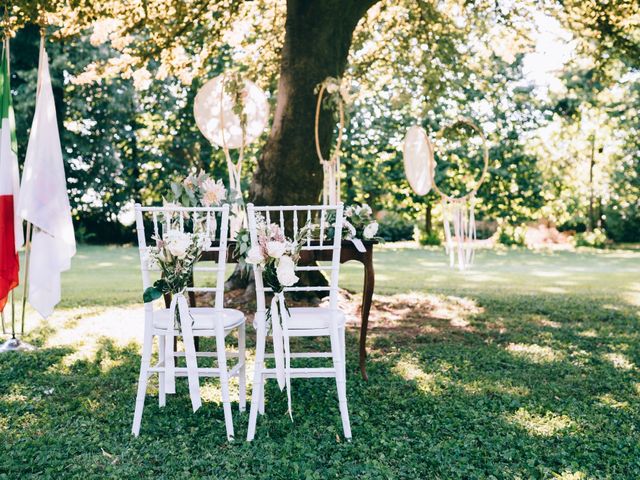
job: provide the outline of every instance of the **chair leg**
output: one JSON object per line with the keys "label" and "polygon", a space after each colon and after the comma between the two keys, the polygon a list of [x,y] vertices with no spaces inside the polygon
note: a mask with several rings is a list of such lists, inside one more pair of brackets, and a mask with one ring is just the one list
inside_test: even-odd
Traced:
{"label": "chair leg", "polygon": [[165,346],[164,359],[165,361],[164,365],[165,372],[165,390],[166,394],[175,394],[175,352],[177,349],[174,350],[174,339],[177,338],[173,335],[164,335]]}
{"label": "chair leg", "polygon": [[[166,406],[165,376],[164,370],[159,373],[159,407],[163,407]],[[158,343],[159,361],[164,367],[166,361],[165,356],[165,337],[158,337]]]}
{"label": "chair leg", "polygon": [[335,372],[339,406],[343,427],[344,435],[346,439],[352,439],[346,394],[346,378],[344,374],[345,370],[344,364],[345,360],[345,353],[343,350],[342,351],[339,330],[336,324],[331,327],[331,345],[333,357],[333,361]]}
{"label": "chair leg", "polygon": [[219,325],[218,331],[216,337],[216,341],[218,365],[220,372],[221,393],[223,405],[225,421],[227,440],[231,441],[234,437],[233,419],[230,402],[229,385],[229,377],[227,367],[226,356],[225,337],[222,325]]}
{"label": "chair leg", "polygon": [[238,360],[242,365],[239,371],[239,408],[240,412],[244,412],[246,409],[246,330],[244,322],[240,327],[238,333]]}
{"label": "chair leg", "polygon": [[257,416],[261,401],[263,401],[264,395],[264,383],[263,376],[265,349],[265,337],[264,326],[260,326],[257,331],[256,354],[256,358],[254,364],[254,377],[253,381],[251,405],[247,435],[247,441],[252,441],[255,435]]}
{"label": "chair leg", "polygon": [[145,399],[149,373],[152,346],[153,338],[152,334],[145,332],[139,377],[132,430],[132,434],[137,437],[140,431],[141,422]]}
{"label": "chair leg", "polygon": [[261,375],[260,384],[260,396],[258,404],[259,406],[259,414],[264,416],[265,412],[265,398],[264,394],[265,386],[266,379],[262,376]]}
{"label": "chair leg", "polygon": [[344,325],[343,327],[339,329],[340,344],[344,361],[343,364],[343,374],[346,382],[347,374],[347,369],[346,346],[346,342],[345,338],[346,334],[346,328]]}

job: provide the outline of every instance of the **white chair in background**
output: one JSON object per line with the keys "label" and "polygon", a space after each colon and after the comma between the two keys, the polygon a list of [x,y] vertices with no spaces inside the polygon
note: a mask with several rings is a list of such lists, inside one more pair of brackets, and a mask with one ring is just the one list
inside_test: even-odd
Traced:
{"label": "white chair in background", "polygon": [[[194,267],[194,274],[206,276],[208,271],[216,274],[208,276],[207,281],[213,280],[214,287],[189,287],[187,292],[211,292],[214,296],[213,307],[190,307],[189,312],[193,319],[193,336],[198,337],[216,337],[216,352],[196,352],[196,358],[212,357],[217,359],[217,368],[197,368],[198,377],[219,377],[224,413],[227,438],[232,439],[234,435],[229,389],[229,377],[239,377],[239,409],[244,412],[246,405],[245,354],[245,317],[241,311],[224,307],[224,290],[229,218],[229,206],[217,207],[143,207],[137,203],[135,207],[137,231],[144,289],[151,287],[150,268],[147,261],[148,253],[145,227],[149,226],[153,230],[149,240],[152,245],[169,229],[179,228],[183,230],[195,221],[205,222],[207,231],[211,232],[212,245],[204,251],[203,256],[218,256],[215,267],[198,265]],[[175,366],[175,357],[185,357],[184,352],[174,352],[173,339],[182,335],[176,328],[167,308],[154,309],[153,302],[145,303],[145,323],[141,364],[132,432],[135,436],[139,435],[148,379],[152,374],[159,374],[159,404],[162,408],[166,403],[166,394],[175,392],[175,377],[187,377],[187,369]],[[238,352],[226,352],[225,336],[237,329],[238,341]],[[151,366],[151,359],[154,337],[158,338],[158,362]],[[227,365],[227,358],[237,358],[237,362],[230,370]]]}
{"label": "white chair in background", "polygon": [[[338,281],[340,261],[343,208],[342,204],[330,206],[282,206],[260,207],[249,204],[247,208],[250,234],[252,244],[257,245],[256,219],[261,216],[269,223],[278,223],[289,239],[294,239],[301,227],[308,221],[312,221],[320,226],[319,239],[313,240],[309,235],[303,244],[301,254],[313,255],[318,254],[331,260],[329,265],[306,266],[298,265],[296,271],[329,271],[328,285],[312,285],[286,287],[283,292],[296,292],[329,291],[329,307],[315,307],[289,308],[290,317],[287,321],[289,337],[311,337],[330,336],[331,352],[291,352],[290,359],[326,357],[332,359],[331,367],[298,368],[290,367],[289,372],[290,378],[302,378],[335,377],[340,411],[345,439],[351,439],[351,433],[346,394],[345,316],[338,306]],[[257,332],[255,368],[247,440],[254,439],[258,412],[264,413],[264,383],[267,378],[276,378],[275,368],[265,368],[265,358],[273,358],[273,354],[265,354],[266,340],[268,335],[266,323],[266,302],[265,293],[272,290],[264,286],[261,268],[254,267],[257,301],[257,308],[254,323]],[[335,233],[332,240],[324,241],[324,234],[331,226],[328,216],[331,212],[335,221]]]}

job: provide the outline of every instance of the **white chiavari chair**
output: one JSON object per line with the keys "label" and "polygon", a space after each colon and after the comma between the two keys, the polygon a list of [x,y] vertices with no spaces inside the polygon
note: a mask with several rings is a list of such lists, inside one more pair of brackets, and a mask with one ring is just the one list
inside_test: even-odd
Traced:
{"label": "white chiavari chair", "polygon": [[[213,296],[213,305],[202,307],[189,307],[189,313],[193,320],[192,330],[195,337],[216,337],[215,352],[196,351],[196,359],[211,358],[217,360],[217,368],[205,368],[198,365],[197,371],[198,377],[219,377],[227,437],[232,440],[234,432],[229,389],[229,379],[237,375],[239,384],[239,407],[242,412],[246,408],[245,353],[245,317],[241,311],[224,307],[224,290],[229,218],[229,206],[215,207],[146,207],[136,204],[135,211],[144,290],[152,285],[151,275],[160,270],[150,266],[148,260],[148,246],[155,246],[155,242],[171,229],[187,231],[198,221],[210,234],[211,246],[204,249],[202,261],[197,262],[194,268],[194,285],[201,280],[213,283],[213,286],[193,286],[186,289],[190,297],[199,292],[206,292]],[[154,308],[153,301],[144,305],[145,318],[143,346],[132,433],[137,436],[140,430],[148,379],[152,375],[157,374],[159,378],[159,406],[165,406],[167,393],[175,393],[175,377],[186,377],[188,368],[176,366],[177,358],[186,356],[184,352],[174,351],[174,338],[181,336],[181,332],[174,328],[174,323],[168,308]],[[238,352],[227,352],[224,338],[237,329]],[[158,362],[152,366],[151,361],[154,338],[158,339]],[[228,368],[227,358],[236,358],[235,366]],[[217,257],[214,266],[210,266],[209,256]]]}
{"label": "white chiavari chair", "polygon": [[[260,207],[249,204],[247,207],[249,228],[252,245],[257,245],[257,232],[256,223],[261,217],[269,223],[278,223],[288,238],[294,239],[302,227],[309,221],[319,226],[319,233],[307,236],[302,246],[302,255],[315,255],[322,252],[324,258],[331,258],[330,264],[306,265],[298,265],[295,271],[328,271],[328,285],[312,285],[296,286],[285,288],[284,292],[296,292],[329,291],[329,307],[289,307],[290,316],[287,320],[287,337],[313,337],[330,336],[331,352],[290,352],[290,359],[311,358],[329,358],[333,360],[330,367],[286,367],[290,378],[306,378],[335,377],[339,406],[345,439],[351,439],[351,433],[346,394],[345,316],[338,306],[338,281],[340,261],[343,208],[342,204],[330,206],[280,206]],[[257,333],[255,366],[247,440],[254,439],[258,412],[264,414],[264,381],[276,377],[276,369],[266,367],[264,358],[273,358],[273,354],[266,354],[266,340],[268,335],[266,321],[266,294],[272,290],[264,286],[261,268],[254,267],[257,301],[257,309],[254,323]],[[325,240],[325,234],[329,228],[335,228],[333,239]],[[329,219],[330,213],[334,220]]]}

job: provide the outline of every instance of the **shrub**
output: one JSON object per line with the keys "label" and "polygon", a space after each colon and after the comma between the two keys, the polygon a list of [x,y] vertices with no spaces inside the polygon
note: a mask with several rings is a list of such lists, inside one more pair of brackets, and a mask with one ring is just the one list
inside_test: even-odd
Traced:
{"label": "shrub", "polygon": [[526,227],[504,224],[498,227],[497,234],[497,239],[498,243],[508,246],[525,246],[525,241]]}
{"label": "shrub", "polygon": [[432,229],[431,233],[427,233],[423,225],[418,225],[414,227],[414,239],[419,245],[426,246],[438,246],[442,244],[442,239],[439,232],[435,230],[437,229]]}
{"label": "shrub", "polygon": [[624,211],[620,208],[610,208],[606,210],[606,223],[605,225],[607,236],[616,242],[636,242],[640,241],[640,209],[635,208],[629,208]]}
{"label": "shrub", "polygon": [[576,234],[575,238],[575,242],[576,246],[580,246],[598,248],[604,248],[607,243],[607,238],[606,234],[603,229],[597,228],[590,232],[585,232]]}
{"label": "shrub", "polygon": [[378,221],[379,226],[378,235],[386,241],[394,241],[409,240],[413,239],[414,224],[399,214],[394,212],[386,212]]}

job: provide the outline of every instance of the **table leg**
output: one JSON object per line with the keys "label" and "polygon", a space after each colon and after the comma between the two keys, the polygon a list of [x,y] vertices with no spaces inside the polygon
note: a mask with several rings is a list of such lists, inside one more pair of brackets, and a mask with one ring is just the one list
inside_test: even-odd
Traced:
{"label": "table leg", "polygon": [[364,269],[364,279],[363,296],[361,310],[361,323],[359,349],[359,366],[363,380],[368,380],[368,376],[366,370],[366,346],[368,323],[375,283],[375,279],[373,263],[372,249],[368,249],[365,256]]}

